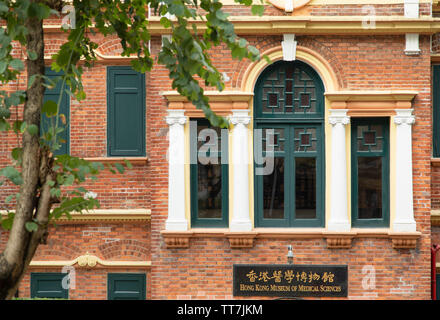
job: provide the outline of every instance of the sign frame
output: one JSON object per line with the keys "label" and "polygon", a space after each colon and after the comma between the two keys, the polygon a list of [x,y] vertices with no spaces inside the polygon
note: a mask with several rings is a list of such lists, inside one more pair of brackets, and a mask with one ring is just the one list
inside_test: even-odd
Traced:
{"label": "sign frame", "polygon": [[288,264],[233,264],[233,296],[254,297],[260,296],[269,297],[289,297],[293,298],[298,297],[348,297],[348,265],[310,265]]}

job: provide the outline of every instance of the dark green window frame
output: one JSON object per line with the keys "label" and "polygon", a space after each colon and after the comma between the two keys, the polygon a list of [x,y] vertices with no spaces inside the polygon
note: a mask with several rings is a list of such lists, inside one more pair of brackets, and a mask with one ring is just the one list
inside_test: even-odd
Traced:
{"label": "dark green window frame", "polygon": [[[351,187],[352,227],[389,227],[390,206],[389,202],[389,173],[390,169],[389,150],[389,118],[352,118],[351,125]],[[381,157],[382,176],[381,183],[382,192],[381,193],[382,207],[381,218],[367,218],[359,219],[358,196],[359,175],[358,170],[358,157]],[[371,126],[382,126],[382,136],[378,135],[374,132],[374,143],[366,143],[365,130],[361,136],[358,135],[358,126],[368,126],[368,130],[372,133]],[[378,140],[382,140],[382,146],[381,150],[372,150],[372,146],[376,146]],[[361,142],[364,148],[369,150],[359,150],[358,144]]]}
{"label": "dark green window frame", "polygon": [[[220,134],[218,136],[219,141],[218,144],[218,157],[221,168],[221,218],[199,218],[198,197],[198,171],[200,164],[197,158],[198,146],[197,128],[190,135],[190,151],[191,155],[190,172],[190,187],[191,219],[191,227],[218,227],[228,227],[229,217],[229,176],[228,178],[229,171],[227,163],[222,163],[221,159],[228,159],[228,139]],[[212,128],[212,127],[208,120],[192,118],[191,121],[197,123],[197,127],[202,124],[205,127]]]}
{"label": "dark green window frame", "polygon": [[[59,125],[64,127],[65,129],[61,134],[62,138],[66,141],[62,143],[60,149],[54,151],[54,155],[70,154],[70,95],[65,91],[69,89],[66,83],[63,90],[61,87],[62,83],[63,82],[59,81],[54,89],[45,88],[45,93],[43,99],[43,103],[49,100],[51,100],[58,104],[59,97],[61,93],[62,95],[61,103],[59,107],[59,114],[64,114],[66,122],[66,125],[62,124],[61,119],[58,119]],[[58,77],[63,75],[63,72],[57,72],[53,70],[49,67],[45,67],[45,76],[52,78]],[[43,112],[41,116],[40,132],[43,132],[47,127],[44,123],[51,121]],[[50,119],[56,119],[55,117]]]}
{"label": "dark green window frame", "polygon": [[440,157],[440,65],[433,65],[432,69],[433,77],[432,91],[433,99],[433,157]]}
{"label": "dark green window frame", "polygon": [[[325,221],[325,169],[324,118],[324,87],[321,79],[314,69],[301,61],[287,62],[279,60],[264,70],[258,80],[255,87],[254,110],[254,129],[267,129],[284,130],[284,150],[274,150],[275,158],[284,158],[284,174],[283,178],[284,196],[284,213],[283,218],[270,219],[264,216],[264,176],[255,174],[258,164],[254,163],[254,183],[255,227],[324,227]],[[296,195],[297,176],[295,172],[296,165],[307,158],[315,158],[315,214],[314,218],[298,217]],[[315,133],[315,146],[313,151],[297,147],[298,137],[294,135],[297,130],[306,133],[313,129]]]}
{"label": "dark green window frame", "polygon": [[[51,298],[68,299],[69,295],[69,289],[62,289],[62,281],[64,277],[68,276],[68,273],[30,273],[30,284],[31,298]],[[44,284],[44,288],[42,288],[42,284]]]}
{"label": "dark green window frame", "polygon": [[[132,156],[146,156],[145,139],[146,132],[145,115],[145,75],[135,71],[129,66],[108,66],[107,71],[107,147],[109,157]],[[118,123],[119,119],[116,114],[116,94],[136,94],[135,110],[130,110],[130,112],[135,112],[136,116],[131,117],[140,122],[122,124]],[[128,86],[116,87],[116,77],[126,75],[137,76],[136,85],[132,87]],[[138,134],[130,136],[122,134],[116,132],[119,126],[125,126],[131,130],[137,126]],[[126,139],[126,143],[131,147],[126,146],[117,139]],[[135,147],[131,146],[134,140],[136,143]]]}
{"label": "dark green window frame", "polygon": [[[108,300],[146,300],[146,273],[108,273],[107,280],[107,296]],[[118,290],[116,283],[118,282],[125,282],[123,286],[122,290]]]}

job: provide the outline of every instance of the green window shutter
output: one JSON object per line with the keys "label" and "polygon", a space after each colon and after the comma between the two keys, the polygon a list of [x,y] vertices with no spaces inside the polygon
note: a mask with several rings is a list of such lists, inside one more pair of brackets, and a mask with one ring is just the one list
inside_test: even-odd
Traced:
{"label": "green window shutter", "polygon": [[107,72],[107,93],[108,115],[108,129],[107,133],[108,153],[109,156],[145,156],[145,75],[135,71],[130,67],[116,66],[118,67],[108,67]]}
{"label": "green window shutter", "polygon": [[67,273],[31,273],[31,298],[53,298],[68,299],[68,289],[63,289],[62,284],[62,279],[68,275]]}
{"label": "green window shutter", "polygon": [[146,274],[142,273],[108,273],[108,300],[146,300]]}
{"label": "green window shutter", "polygon": [[440,274],[436,274],[435,277],[436,275],[436,296],[435,298],[436,300],[440,300]]}
{"label": "green window shutter", "polygon": [[433,103],[433,157],[440,157],[440,65],[433,65],[433,83],[432,87]]}
{"label": "green window shutter", "polygon": [[352,192],[351,196],[352,216],[352,227],[389,227],[389,122],[390,118],[353,118],[351,124],[351,174],[352,178],[351,184]]}
{"label": "green window shutter", "polygon": [[[324,112],[324,86],[319,76],[311,67],[300,61],[289,62],[280,61],[274,63],[264,70],[258,80],[255,87],[254,110],[254,128],[261,131],[254,132],[254,146],[255,154],[266,156],[265,150],[269,144],[269,140],[272,136],[274,147],[273,171],[261,175],[261,169],[269,163],[262,164],[254,162],[255,227],[324,227],[325,184],[324,169],[324,132],[323,128]],[[263,151],[258,143],[261,138]]]}
{"label": "green window shutter", "polygon": [[[191,214],[191,227],[228,227],[228,201],[229,197],[228,190],[228,137],[227,130],[222,130],[212,127],[207,119],[191,119],[190,126],[190,145],[191,155],[190,174]],[[217,142],[208,140],[209,138],[203,136],[204,129],[214,129],[217,136]],[[216,160],[208,163],[202,159],[203,163],[199,162],[198,151],[202,151],[200,155],[209,157],[213,156]],[[217,154],[210,154],[203,152],[204,148],[211,144],[215,144],[209,151],[217,152]]]}
{"label": "green window shutter", "polygon": [[[59,108],[59,115],[63,114],[66,120],[65,126],[61,120],[62,119],[58,119],[58,125],[64,128],[64,132],[60,133],[60,138],[66,142],[61,142],[61,147],[53,153],[56,155],[66,154],[70,154],[70,96],[64,89],[69,88],[66,84],[62,90],[62,81],[58,81],[56,87],[51,89],[47,88],[45,89],[45,93],[43,99],[43,104],[47,101],[51,100],[57,104],[61,93],[62,99]],[[42,113],[41,118],[41,125],[40,132],[47,132],[48,129],[52,120],[55,121],[55,117],[48,118],[45,113]],[[45,69],[45,75],[50,78],[54,79],[64,74],[61,72],[56,72],[47,66]]]}

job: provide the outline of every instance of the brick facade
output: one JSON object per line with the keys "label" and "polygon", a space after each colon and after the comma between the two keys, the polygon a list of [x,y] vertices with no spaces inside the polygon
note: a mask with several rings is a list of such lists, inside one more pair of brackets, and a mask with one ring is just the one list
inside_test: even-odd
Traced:
{"label": "brick facade", "polygon": [[[431,36],[420,35],[420,56],[405,56],[405,35],[344,35],[324,36],[297,35],[298,46],[309,49],[324,58],[334,71],[341,91],[384,90],[409,90],[418,92],[412,106],[416,120],[412,128],[414,216],[420,236],[415,249],[394,249],[390,240],[380,236],[367,236],[354,239],[349,249],[329,249],[324,238],[303,239],[275,237],[256,239],[253,248],[231,248],[227,238],[218,236],[193,237],[188,248],[171,249],[166,247],[162,234],[168,214],[168,164],[166,157],[168,148],[167,101],[161,93],[171,90],[171,82],[164,67],[156,64],[146,75],[146,148],[148,160],[147,164],[137,164],[123,175],[103,173],[95,183],[87,183],[85,187],[98,194],[102,209],[151,209],[151,221],[146,224],[111,223],[62,225],[51,229],[47,244],[40,246],[34,259],[40,261],[72,260],[87,253],[106,261],[151,261],[151,268],[108,268],[104,266],[76,269],[76,288],[69,292],[70,299],[107,299],[107,272],[143,272],[147,274],[147,299],[232,299],[232,269],[232,265],[241,263],[266,264],[286,264],[287,245],[293,245],[294,261],[298,264],[348,264],[349,276],[349,299],[430,299],[431,278],[430,271],[430,243],[439,243],[440,232],[436,226],[431,229],[431,209],[440,209],[440,168],[431,166],[432,144],[431,71]],[[81,102],[71,101],[70,145],[71,155],[81,157],[107,157],[107,129],[106,67],[116,63],[103,60],[89,70],[85,70],[83,77],[87,99]],[[250,62],[233,60],[225,47],[212,50],[212,59],[220,72],[224,72],[230,77],[225,90],[240,91]],[[297,12],[317,16],[360,15],[361,5],[336,5],[316,6],[310,5]],[[282,36],[261,35],[244,37],[262,52],[281,45]],[[9,162],[8,150],[18,145],[16,134],[0,132],[0,162],[2,166]],[[61,272],[61,268],[33,267],[26,273],[19,290],[20,296],[30,296],[30,272]],[[116,39],[97,37],[100,54],[111,56],[121,52]],[[63,42],[63,33],[51,32],[46,35],[46,55],[51,56]],[[373,266],[376,273],[376,288],[366,291],[361,284],[364,266]],[[403,15],[403,5],[375,5],[378,15]],[[249,15],[249,9],[236,6],[228,6],[225,10],[234,15]],[[151,53],[156,58],[161,46],[161,38],[155,35],[151,41]],[[1,195],[5,197],[17,191],[11,185],[1,186]],[[269,6],[266,15],[286,15],[284,11]],[[429,4],[421,4],[421,15],[430,15]],[[19,82],[10,84],[10,88],[25,88],[23,77]],[[0,238],[0,248],[5,245],[7,233],[3,232]],[[437,36],[432,41],[433,52],[437,52]]]}

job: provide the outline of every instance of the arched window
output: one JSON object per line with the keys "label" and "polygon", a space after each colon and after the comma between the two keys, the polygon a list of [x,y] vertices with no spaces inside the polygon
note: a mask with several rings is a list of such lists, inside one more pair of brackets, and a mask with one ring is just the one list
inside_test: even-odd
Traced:
{"label": "arched window", "polygon": [[[290,62],[281,61],[273,64],[264,70],[256,83],[254,101],[254,128],[262,130],[261,134],[255,135],[254,143],[262,143],[263,156],[267,159],[264,164],[256,162],[254,170],[255,192],[255,226],[260,227],[324,227],[324,126],[324,86],[318,74],[308,65],[300,61]],[[272,146],[273,153],[273,161],[267,158]]]}

